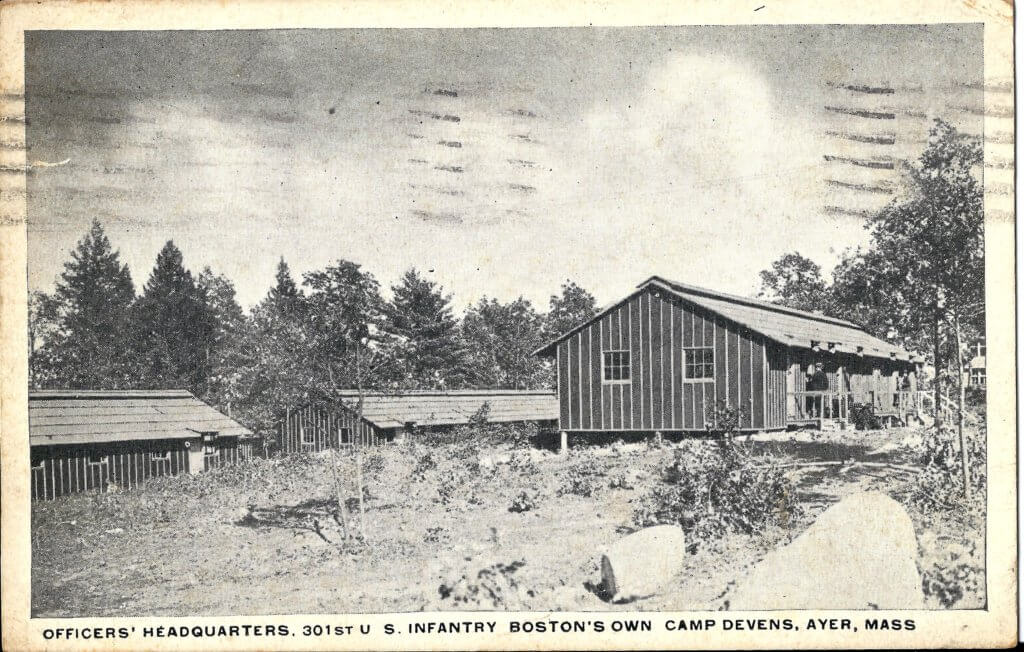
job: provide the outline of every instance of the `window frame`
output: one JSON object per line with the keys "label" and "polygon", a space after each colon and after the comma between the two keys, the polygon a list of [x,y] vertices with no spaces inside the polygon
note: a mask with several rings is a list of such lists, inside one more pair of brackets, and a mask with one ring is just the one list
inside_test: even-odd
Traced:
{"label": "window frame", "polygon": [[[602,363],[601,374],[602,384],[616,385],[617,384],[632,384],[631,371],[631,353],[629,349],[610,349],[602,351],[601,359]],[[614,354],[625,355],[625,363],[621,362],[616,365],[608,365],[608,354]],[[609,378],[607,372],[611,369],[618,369],[620,373],[624,370],[627,375],[625,378]]]}
{"label": "window frame", "polygon": [[87,464],[90,468],[97,467],[104,467],[109,465],[109,454],[100,454],[88,453],[86,459]]}
{"label": "window frame", "polygon": [[[682,347],[683,354],[682,365],[682,382],[687,383],[714,383],[716,378],[717,372],[715,350],[714,346],[692,346],[690,347]],[[705,375],[700,377],[692,377],[688,375],[688,370],[692,364],[701,366],[702,370],[710,364],[710,376]],[[699,363],[691,363],[690,358],[693,351],[706,351],[710,352],[711,358],[711,363],[703,360]]]}

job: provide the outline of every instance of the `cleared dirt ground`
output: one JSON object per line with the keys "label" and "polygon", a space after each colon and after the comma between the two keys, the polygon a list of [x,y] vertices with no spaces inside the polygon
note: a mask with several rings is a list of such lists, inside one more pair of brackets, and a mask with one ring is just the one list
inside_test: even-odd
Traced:
{"label": "cleared dirt ground", "polygon": [[[772,527],[751,535],[731,534],[711,541],[687,540],[686,566],[661,595],[627,605],[608,604],[600,595],[599,559],[603,548],[633,529],[633,501],[659,479],[661,470],[672,458],[674,445],[642,444],[580,447],[563,457],[545,450],[490,446],[481,450],[460,444],[432,447],[401,444],[372,451],[365,458],[365,544],[339,546],[340,530],[329,513],[333,505],[332,454],[263,460],[194,477],[161,478],[133,492],[84,495],[32,505],[32,611],[34,616],[124,616],[387,612],[474,609],[587,610],[716,610],[726,607],[730,591],[765,553],[802,532],[827,506],[854,492],[873,488],[902,499],[912,475],[895,469],[832,466],[793,467],[791,474],[804,512],[785,527]],[[929,608],[980,608],[985,594],[976,578],[984,561],[981,517],[921,514],[909,505],[919,539],[919,567],[927,579],[956,584],[950,591],[925,590]],[[745,444],[796,461],[852,460],[901,463],[918,435],[909,429],[874,432],[794,433]],[[354,462],[346,456],[340,463],[348,496],[355,497]],[[513,505],[532,507],[525,512],[509,511]],[[581,473],[589,478],[587,487],[579,488]]]}

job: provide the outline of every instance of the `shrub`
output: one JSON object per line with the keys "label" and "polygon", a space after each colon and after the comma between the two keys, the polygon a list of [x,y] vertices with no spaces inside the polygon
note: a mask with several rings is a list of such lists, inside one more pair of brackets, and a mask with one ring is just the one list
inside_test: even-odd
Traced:
{"label": "shrub", "polygon": [[727,531],[749,533],[766,524],[788,525],[802,510],[795,498],[795,486],[785,475],[777,459],[771,456],[753,456],[742,446],[723,440],[718,442],[704,441],[688,441],[675,451],[673,462],[662,470],[662,482],[635,501],[634,523],[641,527],[662,524],[679,523],[688,533],[695,532],[700,539],[718,535]]}
{"label": "shrub", "polygon": [[416,462],[410,473],[411,478],[415,481],[422,481],[425,479],[427,472],[437,468],[437,462],[430,451],[416,458]]}
{"label": "shrub", "polygon": [[970,428],[965,428],[969,462],[968,474],[974,503],[969,505],[964,502],[962,466],[958,434],[953,428],[929,429],[922,434],[922,444],[913,452],[911,461],[921,467],[921,472],[911,480],[907,497],[912,505],[925,513],[940,511],[983,511],[986,486],[986,432],[984,428]]}
{"label": "shrub", "polygon": [[534,596],[534,592],[521,585],[515,574],[525,565],[526,561],[518,560],[509,564],[496,563],[482,569],[475,574],[469,573],[464,574],[456,581],[450,583],[442,583],[439,588],[439,594],[442,600],[449,600],[455,605],[466,605],[484,609],[517,610],[524,606],[524,601]]}
{"label": "shrub", "polygon": [[855,430],[874,430],[880,428],[881,424],[875,414],[874,407],[871,403],[853,403],[849,409],[849,417],[851,422],[854,426]]}
{"label": "shrub", "polygon": [[521,513],[537,509],[539,501],[539,493],[535,491],[533,492],[521,491],[516,497],[509,508],[509,512]]}
{"label": "shrub", "polygon": [[561,484],[557,490],[557,495],[562,496],[567,494],[588,497],[595,495],[605,484],[605,474],[598,464],[591,460],[570,466],[565,472]]}
{"label": "shrub", "polygon": [[714,406],[705,405],[704,414],[706,429],[714,438],[731,439],[739,432],[742,420],[747,414],[747,410],[738,408],[724,401],[720,401]]}
{"label": "shrub", "polygon": [[953,561],[947,564],[942,564],[926,570],[922,573],[922,586],[925,597],[935,597],[943,607],[950,608],[967,596],[981,594],[984,570],[984,566],[972,560],[966,561]]}

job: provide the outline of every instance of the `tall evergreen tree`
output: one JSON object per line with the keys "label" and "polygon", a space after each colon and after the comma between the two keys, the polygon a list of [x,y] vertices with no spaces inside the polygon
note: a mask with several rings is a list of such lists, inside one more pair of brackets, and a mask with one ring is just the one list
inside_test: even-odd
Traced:
{"label": "tall evergreen tree", "polygon": [[384,329],[399,340],[396,353],[398,365],[411,385],[418,388],[457,387],[461,385],[465,371],[464,346],[460,336],[458,320],[452,314],[450,298],[434,283],[424,278],[413,268],[403,275],[399,284],[392,286],[393,299],[384,306],[385,320]]}
{"label": "tall evergreen tree", "polygon": [[214,319],[203,294],[189,271],[184,268],[181,251],[169,240],[157,257],[156,264],[135,307],[137,334],[137,352],[142,380],[148,387],[185,388],[200,396],[204,396],[208,387],[216,330]]}
{"label": "tall evergreen tree", "polygon": [[275,275],[275,284],[270,290],[265,300],[266,304],[282,315],[296,315],[300,309],[304,298],[293,278],[289,267],[282,256],[278,263]]}
{"label": "tall evergreen tree", "polygon": [[253,310],[243,333],[238,352],[238,399],[236,412],[245,423],[259,432],[268,433],[289,407],[302,405],[310,399],[311,374],[308,339],[303,316],[305,312],[305,298],[297,286],[285,261],[281,258],[275,274],[275,282],[265,297]]}
{"label": "tall evergreen tree", "polygon": [[136,297],[128,267],[120,262],[119,253],[113,249],[100,223],[94,220],[89,231],[78,243],[65,267],[52,298],[39,305],[44,309],[35,316],[47,318],[49,326],[33,334],[43,338],[37,360],[46,369],[37,369],[40,378],[46,378],[48,383],[58,387],[87,389],[127,387],[133,382],[130,348],[125,345],[125,334],[129,329],[131,304]]}

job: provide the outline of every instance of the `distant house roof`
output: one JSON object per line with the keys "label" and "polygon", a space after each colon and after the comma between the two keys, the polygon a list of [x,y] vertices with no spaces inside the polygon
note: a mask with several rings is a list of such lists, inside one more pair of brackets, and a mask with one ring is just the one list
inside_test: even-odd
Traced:
{"label": "distant house roof", "polygon": [[30,445],[60,445],[140,440],[195,438],[200,433],[216,433],[220,436],[243,436],[253,434],[248,429],[199,400],[186,390],[42,390],[29,392],[29,429]]}
{"label": "distant house roof", "polygon": [[[485,402],[490,406],[486,421],[498,423],[508,422],[557,420],[559,411],[557,396],[550,391],[516,390],[451,390],[436,391],[366,392],[363,403],[363,418],[379,428],[384,429],[402,427],[409,423],[419,426],[459,425],[468,423],[470,418],[479,412]],[[346,406],[355,409],[359,393],[355,390],[342,390],[340,394]]]}
{"label": "distant house roof", "polygon": [[[904,349],[868,334],[863,328],[852,322],[820,314],[802,311],[760,300],[736,296],[668,280],[655,276],[641,283],[631,297],[649,287],[656,288],[717,314],[777,342],[788,346],[809,349],[816,344],[825,350],[831,343],[835,351],[888,359],[911,360],[912,355]],[[622,303],[618,302],[598,314],[589,322],[580,325],[535,352],[541,355],[552,355],[556,344],[585,327]]]}

